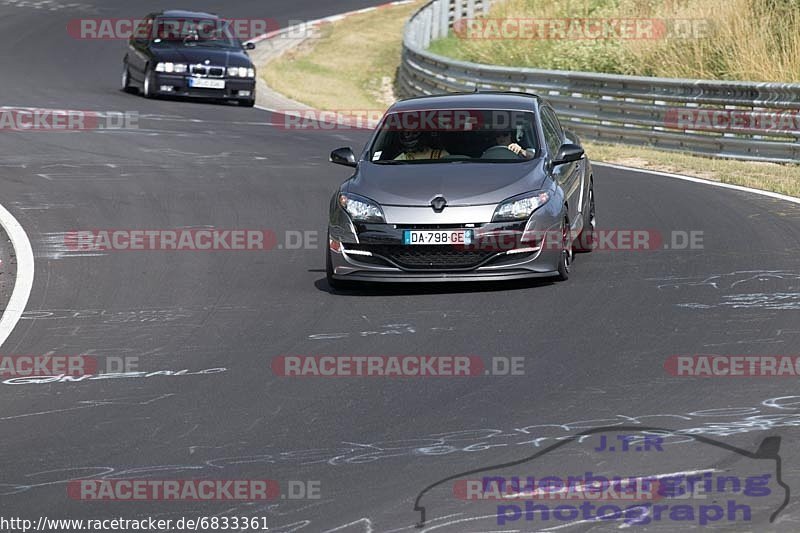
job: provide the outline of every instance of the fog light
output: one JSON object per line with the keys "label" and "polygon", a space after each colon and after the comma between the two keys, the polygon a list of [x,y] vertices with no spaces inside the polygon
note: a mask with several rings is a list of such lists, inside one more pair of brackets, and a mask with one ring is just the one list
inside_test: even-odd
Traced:
{"label": "fog light", "polygon": [[366,256],[373,256],[372,252],[361,250],[354,250],[344,249],[342,246],[342,251],[349,255]]}
{"label": "fog light", "polygon": [[538,252],[540,249],[540,247],[527,247],[523,248],[518,248],[506,251],[507,255],[517,254],[521,253],[525,253]]}
{"label": "fog light", "polygon": [[251,91],[247,90],[240,90],[239,92],[238,90],[238,95],[247,97],[251,96]]}
{"label": "fog light", "polygon": [[174,91],[174,86],[167,85],[164,85],[160,86],[160,91],[165,92],[170,92]]}

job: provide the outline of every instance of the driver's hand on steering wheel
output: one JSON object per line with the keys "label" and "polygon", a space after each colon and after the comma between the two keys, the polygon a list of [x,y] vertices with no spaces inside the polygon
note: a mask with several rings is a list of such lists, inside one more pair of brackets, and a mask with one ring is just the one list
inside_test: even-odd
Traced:
{"label": "driver's hand on steering wheel", "polygon": [[530,158],[530,157],[526,149],[522,148],[519,144],[515,143],[510,144],[506,147],[511,151],[520,156],[526,158]]}

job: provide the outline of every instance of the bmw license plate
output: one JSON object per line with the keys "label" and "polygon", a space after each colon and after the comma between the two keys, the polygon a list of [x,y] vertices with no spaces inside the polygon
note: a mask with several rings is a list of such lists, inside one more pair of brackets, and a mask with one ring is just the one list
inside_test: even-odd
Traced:
{"label": "bmw license plate", "polygon": [[195,88],[223,89],[225,88],[225,80],[219,80],[200,78],[189,78],[188,82],[190,87]]}
{"label": "bmw license plate", "polygon": [[473,230],[405,230],[403,234],[403,243],[406,245],[429,245],[433,244],[444,245],[467,245],[472,244],[473,238]]}

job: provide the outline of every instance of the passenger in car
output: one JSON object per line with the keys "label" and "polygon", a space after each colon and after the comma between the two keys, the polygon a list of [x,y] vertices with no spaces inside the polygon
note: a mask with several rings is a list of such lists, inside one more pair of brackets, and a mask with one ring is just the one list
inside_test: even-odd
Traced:
{"label": "passenger in car", "polygon": [[403,152],[393,159],[400,161],[409,160],[437,160],[450,155],[444,148],[435,148],[430,136],[419,131],[409,130],[400,131],[399,137]]}

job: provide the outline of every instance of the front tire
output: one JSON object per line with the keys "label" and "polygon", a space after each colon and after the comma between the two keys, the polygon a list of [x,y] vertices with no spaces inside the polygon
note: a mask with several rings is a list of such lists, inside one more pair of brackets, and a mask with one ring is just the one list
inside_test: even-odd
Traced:
{"label": "front tire", "polygon": [[121,81],[122,90],[127,93],[133,93],[135,89],[131,86],[130,81],[130,69],[126,61],[123,65],[123,69]]}
{"label": "front tire", "polygon": [[244,100],[240,100],[238,101],[239,105],[245,107],[249,107],[251,108],[255,106],[255,99],[246,99]]}
{"label": "front tire", "polygon": [[146,98],[154,98],[154,87],[155,81],[153,72],[150,66],[148,65],[145,70],[144,76],[143,87],[142,95]]}
{"label": "front tire", "polygon": [[576,252],[587,253],[593,251],[596,245],[595,241],[596,225],[595,202],[593,188],[593,183],[590,183],[590,187],[588,193],[588,212],[584,220],[583,228],[574,245]]}
{"label": "front tire", "polygon": [[556,277],[557,281],[565,281],[569,279],[571,265],[573,257],[573,251],[571,233],[569,221],[566,217],[562,223],[561,234],[562,232],[562,248],[559,260],[558,269],[558,273]]}

